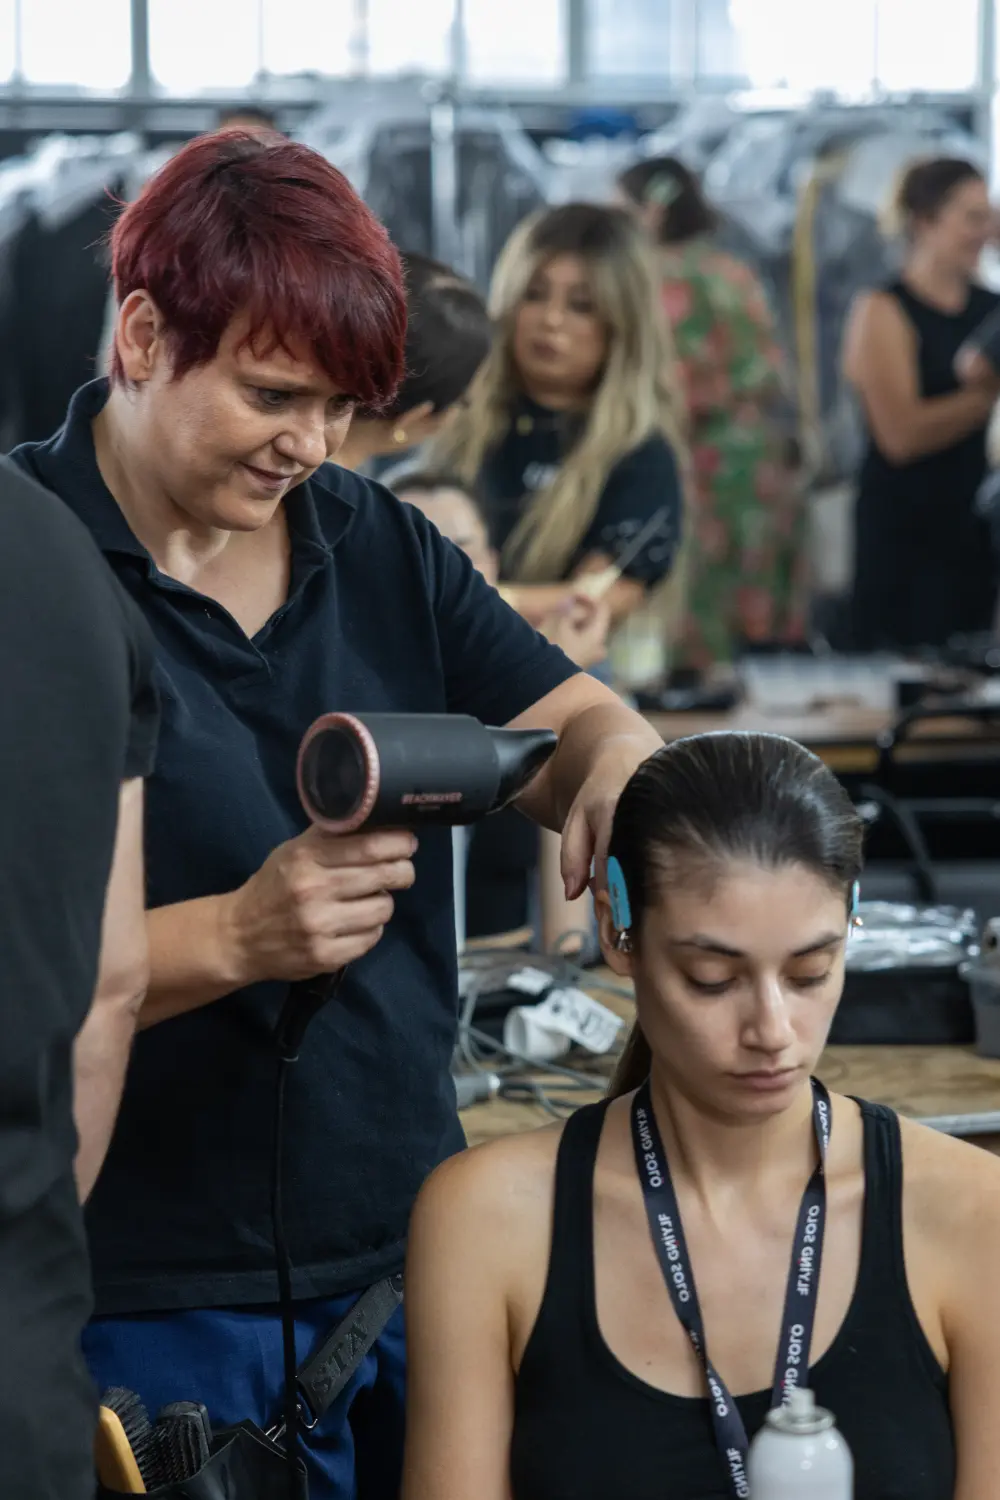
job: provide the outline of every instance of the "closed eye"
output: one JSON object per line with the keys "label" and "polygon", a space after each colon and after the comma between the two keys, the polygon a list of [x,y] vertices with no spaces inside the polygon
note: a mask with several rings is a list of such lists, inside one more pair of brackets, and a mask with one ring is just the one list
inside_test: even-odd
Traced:
{"label": "closed eye", "polygon": [[286,390],[254,387],[254,396],[263,409],[270,411],[277,411],[288,405],[294,393]]}
{"label": "closed eye", "polygon": [[[696,979],[688,974],[686,980],[691,989],[697,993],[708,996],[719,996],[730,990],[737,983],[736,979],[732,977],[719,981],[710,982]],[[818,988],[827,983],[833,970],[829,970],[820,975],[800,976],[790,976],[787,982],[796,988],[805,990]]]}
{"label": "closed eye", "polygon": [[830,977],[832,971],[829,970],[824,973],[819,975],[809,976],[793,977],[791,981],[796,987],[806,989],[819,987],[826,983]]}
{"label": "closed eye", "polygon": [[709,982],[698,980],[691,976],[686,976],[687,982],[696,993],[707,995],[719,995],[724,993],[734,985],[735,981],[732,977],[721,981]]}

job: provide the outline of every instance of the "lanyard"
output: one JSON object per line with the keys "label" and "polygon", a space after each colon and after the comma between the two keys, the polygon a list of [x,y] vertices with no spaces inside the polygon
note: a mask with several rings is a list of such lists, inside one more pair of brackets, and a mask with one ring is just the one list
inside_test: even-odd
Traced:
{"label": "lanyard", "polygon": [[[638,1090],[632,1106],[633,1146],[651,1234],[674,1309],[704,1369],[710,1397],[710,1409],[717,1446],[727,1465],[732,1493],[740,1500],[750,1496],[745,1464],[749,1446],[745,1428],[735,1402],[710,1361],[694,1279],[668,1163],[651,1104],[649,1081]],[[820,1160],[806,1187],[798,1215],[784,1305],[772,1394],[772,1408],[780,1406],[807,1377],[825,1224],[826,1200],[824,1165],[829,1142],[831,1120],[829,1096],[822,1082],[812,1078],[813,1120]]]}

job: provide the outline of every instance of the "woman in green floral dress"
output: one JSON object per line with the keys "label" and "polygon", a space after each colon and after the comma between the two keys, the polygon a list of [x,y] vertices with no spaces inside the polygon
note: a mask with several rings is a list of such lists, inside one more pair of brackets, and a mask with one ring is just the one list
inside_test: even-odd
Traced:
{"label": "woman in green floral dress", "polygon": [[802,486],[788,459],[777,417],[783,394],[783,356],[763,287],[749,266],[711,243],[716,220],[691,172],[675,159],[667,157],[640,162],[624,173],[618,185],[657,243],[662,268],[664,305],[672,327],[680,374],[687,402],[694,473],[694,517],[690,531],[687,617],[673,655],[675,664],[706,669],[732,660],[744,645],[763,641],[792,643],[803,638],[807,600],[805,514]]}

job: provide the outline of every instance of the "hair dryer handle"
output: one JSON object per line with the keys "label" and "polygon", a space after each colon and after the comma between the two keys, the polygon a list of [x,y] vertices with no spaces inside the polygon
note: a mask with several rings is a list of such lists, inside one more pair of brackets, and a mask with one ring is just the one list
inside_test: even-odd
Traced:
{"label": "hair dryer handle", "polygon": [[322,974],[308,980],[298,981],[291,984],[274,1033],[279,1056],[285,1061],[293,1062],[297,1059],[304,1036],[313,1018],[336,994],[345,971],[343,968],[332,973]]}

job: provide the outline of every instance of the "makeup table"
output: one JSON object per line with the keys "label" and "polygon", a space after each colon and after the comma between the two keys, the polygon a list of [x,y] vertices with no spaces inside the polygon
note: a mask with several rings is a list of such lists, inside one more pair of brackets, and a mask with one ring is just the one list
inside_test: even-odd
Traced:
{"label": "makeup table", "polygon": [[[779,734],[799,742],[817,754],[837,775],[862,775],[874,772],[878,759],[878,740],[896,723],[898,711],[887,712],[844,703],[800,712],[781,711],[766,713],[745,704],[725,713],[646,713],[646,720],[659,732],[665,743],[693,735],[727,730]],[[899,763],[913,762],[974,760],[997,752],[997,737],[984,725],[958,716],[914,725],[909,742],[895,751]]]}

